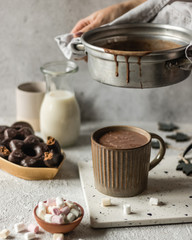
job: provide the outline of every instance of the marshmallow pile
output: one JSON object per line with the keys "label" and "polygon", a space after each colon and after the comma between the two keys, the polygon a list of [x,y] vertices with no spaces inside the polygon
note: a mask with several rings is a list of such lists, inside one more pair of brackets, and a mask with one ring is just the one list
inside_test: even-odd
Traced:
{"label": "marshmallow pile", "polygon": [[[29,224],[27,227],[23,222],[19,222],[19,223],[14,224],[14,229],[16,233],[18,233],[26,231],[24,234],[24,239],[27,240],[31,240],[36,238],[36,233],[40,232],[39,231],[39,226],[35,224]],[[0,231],[0,239],[5,239],[9,238],[10,234],[10,231],[7,229],[2,229],[4,230]]]}
{"label": "marshmallow pile", "polygon": [[82,213],[81,214],[81,210],[77,205],[77,204],[71,201],[67,200],[65,200],[61,197],[57,197],[56,199],[48,199],[47,201],[43,202],[42,201],[38,203],[38,206],[36,210],[36,213],[38,217],[46,222],[50,223],[61,224],[65,224],[70,223],[77,219]]}

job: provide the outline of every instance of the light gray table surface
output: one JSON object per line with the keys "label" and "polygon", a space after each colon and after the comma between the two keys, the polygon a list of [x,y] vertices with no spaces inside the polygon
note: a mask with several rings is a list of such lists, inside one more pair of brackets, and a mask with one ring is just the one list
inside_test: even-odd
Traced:
{"label": "light gray table surface", "polygon": [[[87,208],[83,194],[79,177],[78,166],[78,161],[91,161],[91,153],[90,136],[93,131],[104,126],[120,124],[132,125],[144,128],[146,130],[160,133],[159,132],[157,123],[143,123],[139,122],[135,123],[127,121],[128,122],[96,122],[82,123],[80,136],[76,145],[72,147],[64,149],[67,157],[61,169],[57,175],[53,180],[35,181],[29,181],[17,178],[1,170],[0,171],[0,231],[5,228],[9,229],[11,231],[11,235],[9,239],[14,239],[19,240],[24,239],[23,233],[16,234],[14,230],[14,224],[22,221],[27,224],[35,222],[32,212],[34,207],[39,201],[49,199],[47,198],[63,195],[68,199],[77,202],[82,205],[85,211],[84,217],[80,225],[72,232],[65,235],[65,240],[76,239],[104,239],[148,240],[162,240],[166,239],[179,240],[188,240],[192,239],[192,223],[182,224],[161,225],[149,226],[114,228],[102,229],[95,229],[91,228]],[[166,155],[173,154],[177,157],[179,153],[184,150],[189,143],[176,144],[172,144],[177,148],[167,150]],[[183,133],[184,132],[192,136],[192,124],[178,124]],[[52,234],[44,232],[37,235],[38,239],[43,239],[45,240],[52,239]],[[0,118],[0,124],[11,124],[15,121],[10,118]],[[161,135],[166,141],[165,137],[167,133],[161,131]]]}

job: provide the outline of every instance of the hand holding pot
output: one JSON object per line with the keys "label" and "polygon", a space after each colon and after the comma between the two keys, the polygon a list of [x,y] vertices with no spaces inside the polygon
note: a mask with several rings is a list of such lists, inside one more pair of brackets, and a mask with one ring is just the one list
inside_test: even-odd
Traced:
{"label": "hand holding pot", "polygon": [[95,28],[100,27],[100,26],[108,23],[111,22],[125,13],[134,8],[142,3],[146,1],[147,0],[130,0],[117,4],[113,5],[97,11],[93,13],[87,17],[77,22],[77,23],[72,30],[71,33],[76,33],[78,37],[79,36],[79,32],[86,32]]}

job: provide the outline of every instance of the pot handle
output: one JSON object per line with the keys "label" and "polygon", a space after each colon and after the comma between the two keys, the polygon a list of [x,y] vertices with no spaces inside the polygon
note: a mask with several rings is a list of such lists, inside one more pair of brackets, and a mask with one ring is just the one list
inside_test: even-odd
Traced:
{"label": "pot handle", "polygon": [[188,60],[192,63],[192,40],[189,45],[186,47],[185,51],[185,55]]}
{"label": "pot handle", "polygon": [[166,67],[170,69],[177,69],[179,68],[183,70],[188,71],[192,70],[192,62],[187,59],[189,58],[179,58],[179,59],[167,61],[166,63]]}
{"label": "pot handle", "polygon": [[81,43],[81,38],[76,38],[72,41],[71,45],[71,49],[73,53],[73,54],[78,55],[84,56],[86,55],[85,48],[82,42]]}

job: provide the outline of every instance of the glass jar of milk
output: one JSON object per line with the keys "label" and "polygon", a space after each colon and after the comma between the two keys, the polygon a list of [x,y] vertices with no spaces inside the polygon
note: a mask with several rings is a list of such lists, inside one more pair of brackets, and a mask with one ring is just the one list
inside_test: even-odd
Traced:
{"label": "glass jar of milk", "polygon": [[62,147],[66,147],[71,145],[75,143],[79,135],[80,125],[80,111],[78,103],[76,99],[75,94],[71,87],[69,86],[69,82],[72,78],[72,73],[77,72],[78,68],[74,62],[70,61],[60,61],[58,62],[54,62],[48,63],[42,66],[41,70],[45,77],[46,83],[46,93],[43,101],[41,106],[40,115],[40,126],[42,137],[46,140],[48,136],[51,136],[58,140],[58,141]]}

